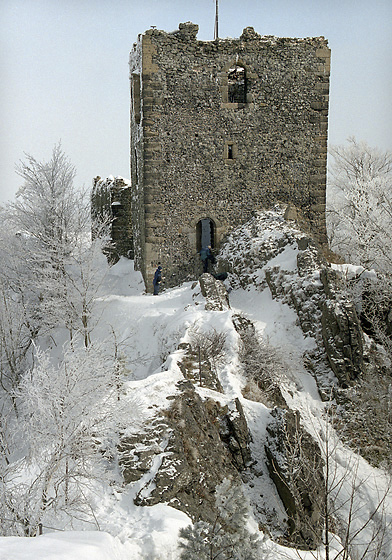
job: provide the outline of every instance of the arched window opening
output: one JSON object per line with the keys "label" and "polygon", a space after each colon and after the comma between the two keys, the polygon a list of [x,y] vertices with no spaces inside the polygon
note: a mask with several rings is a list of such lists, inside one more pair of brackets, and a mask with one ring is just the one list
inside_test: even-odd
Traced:
{"label": "arched window opening", "polygon": [[111,205],[112,215],[114,219],[118,218],[121,213],[122,209],[122,206],[120,202],[118,201],[114,201]]}
{"label": "arched window opening", "polygon": [[244,67],[236,64],[228,70],[228,103],[246,103],[246,71]]}
{"label": "arched window opening", "polygon": [[197,223],[196,230],[196,237],[197,253],[204,247],[209,247],[214,248],[215,244],[215,225],[213,221],[209,218],[204,218]]}

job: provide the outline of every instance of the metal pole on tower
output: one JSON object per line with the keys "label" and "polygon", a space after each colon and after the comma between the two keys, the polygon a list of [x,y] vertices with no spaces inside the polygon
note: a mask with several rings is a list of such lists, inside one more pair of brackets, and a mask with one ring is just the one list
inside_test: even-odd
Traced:
{"label": "metal pole on tower", "polygon": [[215,22],[214,33],[214,40],[216,40],[219,38],[218,29],[218,0],[215,0],[216,6]]}

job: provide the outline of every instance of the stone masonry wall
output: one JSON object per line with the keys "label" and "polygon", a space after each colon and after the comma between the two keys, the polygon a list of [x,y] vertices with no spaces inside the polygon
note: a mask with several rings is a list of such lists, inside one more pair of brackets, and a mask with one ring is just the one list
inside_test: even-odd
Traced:
{"label": "stone masonry wall", "polygon": [[[163,264],[168,285],[200,273],[196,224],[205,217],[213,220],[216,248],[231,227],[237,226],[250,218],[254,210],[281,202],[297,207],[307,227],[321,243],[326,243],[325,210],[327,138],[330,51],[323,37],[302,39],[280,38],[259,35],[251,28],[246,28],[240,38],[205,42],[196,40],[198,25],[181,23],[178,31],[171,33],[150,29],[140,36],[130,58],[131,88],[131,161],[133,192],[132,199],[136,266],[142,270],[148,289],[158,260]],[[242,102],[231,103],[228,94],[228,71],[237,65],[246,69],[246,99]]]}
{"label": "stone masonry wall", "polygon": [[129,258],[133,258],[133,242],[131,218],[131,190],[129,181],[120,177],[113,177],[102,179],[99,177],[94,178],[91,199],[92,217],[100,220],[111,219],[111,246],[107,248],[107,256],[111,262],[117,262],[121,255]]}

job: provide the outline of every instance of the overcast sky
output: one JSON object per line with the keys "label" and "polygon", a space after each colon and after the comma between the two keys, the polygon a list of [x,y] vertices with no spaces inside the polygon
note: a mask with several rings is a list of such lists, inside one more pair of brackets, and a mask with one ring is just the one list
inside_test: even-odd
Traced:
{"label": "overcast sky", "polygon": [[[95,176],[119,175],[129,178],[129,104],[128,55],[138,35],[152,26],[169,31],[177,29],[180,22],[190,21],[199,24],[198,39],[213,40],[215,0],[0,0],[0,90],[1,124],[0,153],[0,202],[13,199],[21,181],[14,171],[15,164],[24,157],[25,152],[45,161],[49,159],[54,145],[61,140],[63,149],[77,169],[77,184],[89,186]],[[392,148],[392,0],[219,0],[219,37],[239,37],[246,26],[253,26],[259,34],[292,37],[326,36],[332,53],[329,137],[330,144],[342,144],[352,135],[384,150]]]}

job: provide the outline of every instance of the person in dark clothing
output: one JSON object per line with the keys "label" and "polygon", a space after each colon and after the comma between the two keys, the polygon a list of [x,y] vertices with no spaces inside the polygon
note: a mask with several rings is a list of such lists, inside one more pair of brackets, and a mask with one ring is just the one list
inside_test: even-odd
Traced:
{"label": "person in dark clothing", "polygon": [[203,247],[200,252],[200,256],[202,261],[203,267],[203,273],[209,272],[208,271],[209,260],[211,260],[212,262],[213,256],[211,250],[211,246],[207,246],[209,247]]}
{"label": "person in dark clothing", "polygon": [[213,277],[218,280],[222,281],[226,280],[228,276],[227,272],[221,272],[223,273],[213,274]]}
{"label": "person in dark clothing", "polygon": [[153,286],[154,290],[153,295],[158,295],[160,290],[162,279],[162,267],[163,266],[159,265],[155,272],[153,280]]}

